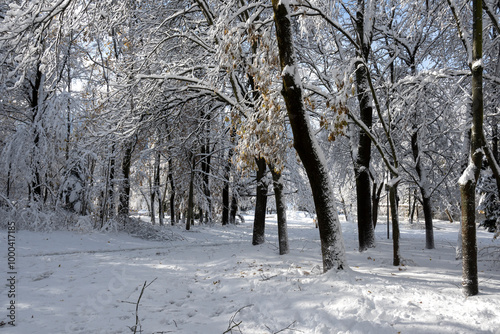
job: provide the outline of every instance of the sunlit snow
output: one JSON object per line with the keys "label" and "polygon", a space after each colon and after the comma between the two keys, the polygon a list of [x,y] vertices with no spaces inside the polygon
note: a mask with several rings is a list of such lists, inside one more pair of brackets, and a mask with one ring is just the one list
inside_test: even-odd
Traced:
{"label": "sunlit snow", "polygon": [[[283,333],[500,333],[500,264],[486,247],[498,245],[490,233],[478,229],[480,294],[466,299],[461,292],[461,264],[454,259],[458,224],[435,220],[435,250],[425,250],[425,232],[422,228],[423,222],[413,224],[401,223],[401,253],[404,265],[397,267],[392,266],[392,242],[386,238],[385,217],[381,217],[376,230],[377,247],[362,253],[357,252],[357,224],[341,220],[350,270],[322,274],[319,235],[311,218],[302,213],[288,212],[290,244],[290,255],[278,256],[276,215],[267,215],[266,244],[251,246],[252,216],[245,216],[247,223],[235,226],[193,226],[191,231],[185,231],[182,226],[164,227],[177,237],[167,242],[155,242],[132,237],[123,233],[84,233],[57,231],[49,234],[24,231],[17,231],[18,270],[17,327],[0,326],[0,333],[131,333],[136,323],[136,304],[145,281],[147,286],[140,301],[138,312],[142,333],[242,333],[246,334]],[[6,285],[2,283],[2,310],[6,309]],[[2,233],[0,248],[6,253],[6,233]],[[0,318],[5,321],[6,310]],[[5,269],[2,278],[5,283]]]}

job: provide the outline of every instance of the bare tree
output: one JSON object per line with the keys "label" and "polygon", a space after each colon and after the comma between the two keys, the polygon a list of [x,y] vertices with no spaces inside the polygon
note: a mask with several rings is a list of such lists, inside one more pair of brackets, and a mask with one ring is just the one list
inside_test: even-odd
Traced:
{"label": "bare tree", "polygon": [[312,131],[304,104],[301,81],[298,72],[295,53],[289,4],[277,0],[273,0],[274,19],[282,72],[283,88],[282,92],[285,102],[294,138],[294,146],[306,170],[313,193],[320,234],[323,263],[323,268],[325,272],[332,269],[346,269],[345,249],[333,194],[333,189],[323,154]]}

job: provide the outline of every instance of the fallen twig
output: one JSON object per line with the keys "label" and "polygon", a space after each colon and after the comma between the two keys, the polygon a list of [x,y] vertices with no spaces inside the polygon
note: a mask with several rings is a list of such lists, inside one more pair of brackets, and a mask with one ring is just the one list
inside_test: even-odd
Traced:
{"label": "fallen twig", "polygon": [[135,327],[134,325],[131,329],[133,328],[133,333],[136,334],[137,332],[138,327],[140,328],[139,331],[140,334],[142,332],[142,328],[138,315],[139,304],[145,289],[151,285],[157,278],[156,278],[148,284],[147,285],[147,281],[145,281],[142,288],[136,304],[136,320]]}
{"label": "fallen twig", "polygon": [[[235,312],[229,321],[229,324],[227,330],[221,334],[225,334],[231,332],[234,328],[239,327],[239,326],[242,322],[243,321],[237,322],[234,321],[234,320],[236,316],[239,312],[245,308],[253,306],[253,304],[251,304],[242,307]],[[240,332],[241,334],[241,329]]]}
{"label": "fallen twig", "polygon": [[260,273],[261,279],[261,281],[267,281],[273,278],[278,276],[279,275],[268,276],[262,273]]}
{"label": "fallen twig", "polygon": [[277,334],[283,332],[287,330],[300,332],[304,332],[297,329],[291,328],[291,327],[295,325],[297,321],[293,321],[292,323],[285,327],[277,331],[273,332],[271,328],[269,328],[266,324],[266,328],[270,331],[273,333],[271,334]]}

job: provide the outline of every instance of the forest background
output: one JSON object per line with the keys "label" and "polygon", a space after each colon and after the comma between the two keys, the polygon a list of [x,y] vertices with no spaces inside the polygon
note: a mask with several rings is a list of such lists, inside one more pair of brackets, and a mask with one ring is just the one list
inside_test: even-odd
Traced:
{"label": "forest background", "polygon": [[[167,225],[182,222],[189,230],[195,222],[231,224],[237,221],[238,210],[254,209],[253,245],[264,243],[266,207],[272,207],[278,214],[280,253],[287,253],[285,208],[310,212],[317,217],[322,244],[323,270],[346,268],[337,211],[342,211],[349,221],[357,221],[360,252],[372,248],[379,209],[391,212],[394,241],[394,265],[400,265],[398,216],[406,215],[411,221],[420,210],[425,219],[426,249],[434,248],[433,217],[447,217],[464,222],[464,293],[477,294],[477,269],[475,257],[476,192],[482,196],[480,211],[495,222],[500,181],[498,134],[500,67],[500,2],[494,0],[458,1],[453,0],[399,1],[243,1],[138,1],[55,0],[51,1],[0,1],[0,196],[2,224],[15,220],[18,228],[49,230],[59,227],[113,229],[132,224],[130,211],[145,209],[151,216],[151,224]],[[388,204],[382,201],[386,188]]]}

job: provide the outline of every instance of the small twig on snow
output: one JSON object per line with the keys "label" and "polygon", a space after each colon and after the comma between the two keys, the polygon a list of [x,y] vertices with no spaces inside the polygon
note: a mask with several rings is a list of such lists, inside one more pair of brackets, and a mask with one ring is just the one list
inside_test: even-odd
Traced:
{"label": "small twig on snow", "polygon": [[279,275],[268,276],[262,273],[260,273],[261,279],[261,281],[267,281],[273,278],[278,276]]}
{"label": "small twig on snow", "polygon": [[[245,308],[253,306],[253,304],[249,304],[249,305],[244,306],[237,310],[233,315],[229,321],[229,324],[227,330],[221,334],[225,334],[231,332],[234,328],[239,327],[239,326],[242,322],[243,321],[237,322],[234,321],[234,320],[237,314]],[[240,332],[241,334],[241,329]]]}
{"label": "small twig on snow", "polygon": [[140,334],[142,332],[142,328],[138,315],[139,304],[145,289],[151,285],[157,278],[156,278],[148,284],[147,285],[147,281],[145,281],[140,293],[139,297],[136,304],[136,320],[135,327],[134,325],[131,329],[133,328],[133,333],[136,334],[137,332],[138,327],[140,328],[139,331]]}
{"label": "small twig on snow", "polygon": [[267,325],[265,326],[270,332],[271,330],[272,334],[277,334],[283,332],[287,330],[300,332],[304,332],[303,331],[296,329],[290,328],[295,325],[297,321],[294,321],[286,327],[283,328],[277,331],[273,332],[271,328],[270,329]]}

